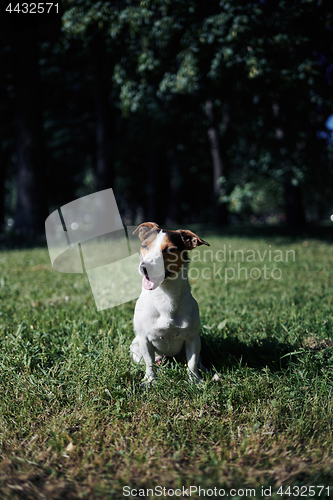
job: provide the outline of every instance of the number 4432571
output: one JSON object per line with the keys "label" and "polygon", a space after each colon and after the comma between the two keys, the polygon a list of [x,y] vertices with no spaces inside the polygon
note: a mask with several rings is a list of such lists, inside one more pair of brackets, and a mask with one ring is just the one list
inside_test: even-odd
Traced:
{"label": "number 4432571", "polygon": [[42,3],[30,3],[14,4],[13,3],[14,7],[12,7],[12,3],[9,3],[5,10],[10,13],[36,14],[49,13],[55,10],[59,14],[59,3]]}
{"label": "number 4432571", "polygon": [[325,497],[330,496],[330,487],[320,486],[304,486],[282,487],[282,486],[276,491],[277,495],[281,495],[281,497],[286,495],[289,497],[312,497],[316,496],[317,498],[321,496]]}

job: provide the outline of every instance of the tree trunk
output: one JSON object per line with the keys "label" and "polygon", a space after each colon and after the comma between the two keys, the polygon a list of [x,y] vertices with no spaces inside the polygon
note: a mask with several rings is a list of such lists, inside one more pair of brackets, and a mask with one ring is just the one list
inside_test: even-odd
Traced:
{"label": "tree trunk", "polygon": [[18,34],[16,38],[14,74],[15,104],[16,133],[17,171],[17,194],[16,211],[14,219],[14,228],[21,233],[32,233],[36,234],[44,232],[44,226],[47,215],[47,210],[45,178],[44,148],[43,131],[43,122],[41,100],[41,86],[38,68],[38,48],[34,33],[26,31]]}
{"label": "tree trunk", "polygon": [[293,185],[291,181],[290,176],[288,176],[284,184],[285,205],[287,225],[292,228],[295,228],[304,226],[306,222],[304,209],[302,201],[302,194],[301,189],[299,185]]}
{"label": "tree trunk", "polygon": [[180,185],[181,181],[179,173],[178,166],[176,162],[175,154],[174,150],[170,148],[167,154],[170,166],[169,171],[169,197],[167,210],[166,223],[171,225],[177,223],[177,224],[181,222],[180,201]]}
{"label": "tree trunk", "polygon": [[156,191],[157,191],[156,166],[156,156],[154,152],[150,151],[148,156],[147,189],[146,213],[146,217],[148,221],[160,223],[157,219],[158,218],[157,209]]}
{"label": "tree trunk", "polygon": [[[306,221],[305,218],[305,213],[302,200],[302,194],[300,185],[292,184],[292,177],[288,163],[282,163],[283,167],[286,173],[286,176],[284,182],[284,193],[286,217],[287,224],[290,228],[294,228],[304,226]],[[285,147],[292,149],[289,137],[289,144],[285,132],[286,124],[282,122],[281,113],[281,105],[276,100],[272,104],[272,110],[275,121],[275,137],[279,144],[279,150],[281,147],[281,142],[283,139]]]}
{"label": "tree trunk", "polygon": [[113,178],[111,165],[110,152],[110,147],[109,140],[110,142],[108,116],[108,94],[98,76],[97,77],[96,86],[94,90],[94,95],[96,119],[96,167],[97,187],[98,191],[112,187]]}
{"label": "tree trunk", "polygon": [[97,190],[104,190],[112,187],[113,180],[113,170],[111,160],[111,151],[110,120],[109,102],[110,80],[112,73],[110,65],[110,55],[107,53],[104,39],[98,35],[94,39],[91,53],[94,70],[94,90],[93,88],[95,111],[95,146],[96,160],[95,167]]}
{"label": "tree trunk", "polygon": [[5,228],[5,224],[6,206],[5,204],[6,200],[6,192],[5,187],[6,177],[10,155],[9,149],[1,150],[0,167],[0,231]]}
{"label": "tree trunk", "polygon": [[228,212],[225,204],[223,204],[219,201],[221,186],[221,177],[225,176],[225,166],[222,158],[219,141],[219,135],[217,126],[215,122],[213,107],[213,103],[211,100],[207,100],[205,104],[205,111],[209,121],[208,135],[212,157],[213,169],[213,185],[214,207],[214,221],[217,226],[221,226],[227,224],[227,218]]}
{"label": "tree trunk", "polygon": [[5,182],[7,165],[6,164],[5,158],[4,157],[5,155],[2,151],[2,155],[0,167],[0,231],[4,228],[5,222]]}

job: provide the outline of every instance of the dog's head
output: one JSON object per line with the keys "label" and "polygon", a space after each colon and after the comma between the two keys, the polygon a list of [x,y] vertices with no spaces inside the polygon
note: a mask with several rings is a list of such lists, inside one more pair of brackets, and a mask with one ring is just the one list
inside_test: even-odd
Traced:
{"label": "dog's head", "polygon": [[209,246],[209,243],[203,240],[190,230],[186,230],[180,229],[175,231],[161,229],[156,223],[150,222],[145,222],[136,229],[133,234],[137,234],[142,242],[140,252],[140,261],[139,271],[143,278],[143,287],[148,290],[153,290],[159,286],[164,279],[176,277],[184,263],[188,261],[188,251],[196,247],[204,244]]}

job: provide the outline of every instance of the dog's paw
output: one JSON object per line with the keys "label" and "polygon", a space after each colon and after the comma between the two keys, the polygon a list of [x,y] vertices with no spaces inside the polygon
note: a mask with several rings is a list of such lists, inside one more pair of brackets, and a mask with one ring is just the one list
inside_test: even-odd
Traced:
{"label": "dog's paw", "polygon": [[188,375],[189,381],[193,383],[198,385],[202,385],[205,383],[203,379],[197,374],[193,372],[188,369]]}
{"label": "dog's paw", "polygon": [[151,377],[145,377],[139,386],[145,390],[149,390],[156,381],[156,377],[155,377],[149,376]]}

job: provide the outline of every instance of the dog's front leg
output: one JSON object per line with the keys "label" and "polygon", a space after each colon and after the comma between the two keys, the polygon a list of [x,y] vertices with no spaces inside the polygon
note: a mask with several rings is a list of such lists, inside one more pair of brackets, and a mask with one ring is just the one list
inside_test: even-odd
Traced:
{"label": "dog's front leg", "polygon": [[196,336],[185,342],[185,346],[186,354],[188,369],[189,376],[191,380],[197,383],[204,382],[203,381],[199,374],[198,370],[198,366],[200,355],[201,345],[200,336],[196,334]]}
{"label": "dog's front leg", "polygon": [[146,371],[145,376],[141,385],[146,388],[151,384],[156,377],[155,370],[154,371],[155,353],[154,348],[151,342],[145,337],[139,337],[139,344],[140,350],[145,362],[146,366]]}

